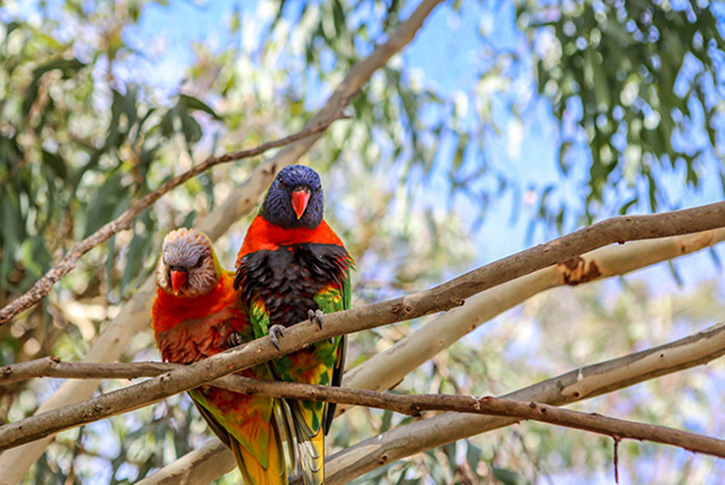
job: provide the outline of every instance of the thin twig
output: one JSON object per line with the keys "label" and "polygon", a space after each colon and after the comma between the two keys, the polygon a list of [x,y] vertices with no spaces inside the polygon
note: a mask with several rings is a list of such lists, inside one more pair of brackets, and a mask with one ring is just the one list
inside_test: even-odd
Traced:
{"label": "thin twig", "polygon": [[[467,299],[464,305],[430,319],[409,335],[400,339],[384,351],[373,355],[361,365],[345,374],[343,386],[376,390],[387,390],[425,362],[446,349],[466,335],[505,311],[546,290],[560,285],[577,285],[621,275],[661,262],[689,254],[725,241],[725,228],[709,231],[605,247],[537,271],[477,294]],[[345,411],[345,406],[337,406],[338,415]]]}
{"label": "thin twig", "polygon": [[[353,65],[315,116],[306,123],[305,129],[329,119],[345,108],[346,104],[370,79],[373,74],[387,64],[390,58],[405,48],[416,36],[431,13],[443,0],[422,0],[406,20],[401,22],[369,55],[361,59]],[[322,134],[317,134],[285,146],[268,159],[256,166],[247,181],[235,188],[222,203],[199,220],[195,227],[215,240],[227,231],[231,224],[254,209],[262,195],[279,170],[299,160],[313,145]],[[155,288],[153,278],[149,277],[141,286],[136,294],[123,305],[119,313],[105,329],[86,354],[86,360],[111,362],[118,359],[131,337],[140,331],[146,324]],[[40,457],[50,440],[46,438],[8,451],[0,455],[0,476],[11,483],[20,482],[31,466]],[[96,389],[96,381],[68,381],[44,401],[36,413],[38,414],[88,399]],[[184,479],[194,483],[204,483],[208,482],[192,473]]]}
{"label": "thin twig", "polygon": [[[620,439],[646,440],[680,447],[687,450],[725,458],[725,440],[718,439],[662,426],[646,424],[605,416],[595,413],[586,413],[533,402],[528,403],[489,396],[480,398],[474,396],[429,394],[403,395],[365,390],[252,379],[233,375],[215,381],[227,389],[247,394],[271,396],[281,398],[331,402],[389,410],[420,418],[422,411],[443,411],[500,416],[537,421],[607,435],[615,439],[615,446]],[[63,375],[67,377],[103,379],[107,378],[151,376],[157,375],[185,366],[149,362],[137,363],[94,364],[90,363],[64,363],[49,359],[40,359],[54,363],[51,367],[35,373],[37,377]],[[0,370],[0,375],[5,375],[10,366]]]}
{"label": "thin twig", "polygon": [[614,467],[615,483],[619,485],[619,456],[618,452],[621,439],[619,436],[613,436],[613,444],[614,448],[613,453],[613,461]]}
{"label": "thin twig", "polygon": [[[565,405],[624,388],[651,379],[707,363],[725,354],[725,325],[720,324],[679,340],[614,359],[574,370],[502,396],[506,399],[528,403],[532,401],[557,406]],[[415,421],[369,438],[326,459],[326,483],[332,485],[348,483],[360,475],[399,459],[461,439],[517,423],[517,419],[456,413],[442,413],[431,418]],[[235,462],[229,451],[216,441],[191,452],[139,482],[145,485],[177,484],[183,477],[192,476],[200,482],[210,482],[234,468]]]}
{"label": "thin twig", "polygon": [[308,320],[288,328],[277,351],[267,336],[193,364],[135,385],[0,427],[0,450],[53,434],[64,429],[149,405],[173,394],[189,390],[242,369],[263,363],[273,358],[299,350],[315,342],[341,335],[415,318],[463,304],[464,299],[488,288],[613,242],[669,236],[690,232],[698,232],[725,225],[725,202],[689,209],[652,215],[618,217],[601,222],[482,267],[428,290],[391,300],[327,315],[322,328]]}
{"label": "thin twig", "polygon": [[[392,388],[410,371],[466,334],[502,312],[549,288],[564,284],[585,283],[598,280],[593,275],[603,278],[625,274],[665,260],[674,258],[707,248],[725,240],[725,229],[716,229],[711,231],[605,247],[575,258],[576,265],[566,262],[540,270],[505,284],[497,286],[467,299],[465,305],[431,319],[420,329],[398,342],[390,349],[369,359],[346,373],[342,385],[346,387],[384,391]],[[221,476],[233,467],[234,461],[226,448],[211,444],[186,455],[144,480],[144,484],[176,483],[185,470],[197,477],[199,482],[209,482]],[[648,380],[662,374],[652,374],[633,364],[634,370],[628,366],[616,373],[621,380],[633,379],[643,374]],[[520,398],[525,401],[539,401],[561,406],[560,401],[543,398],[541,394],[533,393]],[[588,397],[591,385],[582,394],[582,388],[575,391],[579,397]],[[720,347],[725,348],[725,331],[721,331]],[[338,405],[337,408],[341,415],[349,406]],[[698,352],[701,350],[684,347],[685,352]],[[502,418],[488,417],[490,421],[504,422]],[[669,372],[686,368],[679,366]],[[346,483],[354,477],[341,480]],[[477,433],[486,432],[479,427]],[[609,387],[608,392],[616,388]],[[589,382],[589,377],[582,382]]]}
{"label": "thin twig", "polygon": [[253,148],[241,151],[229,153],[218,157],[209,156],[206,160],[163,184],[157,189],[138,200],[116,219],[106,224],[91,235],[73,246],[60,261],[34,284],[32,288],[0,310],[0,326],[19,313],[33,306],[49,293],[53,285],[75,268],[77,261],[86,253],[122,230],[130,228],[133,221],[141,212],[153,204],[165,194],[194,177],[220,164],[257,156],[271,149],[283,146],[325,131],[336,120],[347,118],[339,111],[331,118],[322,121],[309,128],[287,137],[263,144]]}
{"label": "thin twig", "polygon": [[[683,339],[604,362],[576,369],[564,374],[510,393],[501,397],[526,403],[533,401],[555,406],[561,406],[608,393],[661,376],[705,364],[725,355],[725,325],[721,323]],[[357,477],[388,463],[471,436],[508,426],[517,421],[511,418],[454,413],[442,413],[431,418],[406,424],[360,442],[331,456],[326,463],[326,482],[330,485],[348,483]]]}
{"label": "thin twig", "polygon": [[178,364],[155,362],[114,363],[66,362],[62,362],[59,358],[53,356],[7,366],[0,368],[0,385],[10,384],[19,381],[41,377],[91,379],[131,379],[145,377],[154,377],[173,370],[185,367]]}

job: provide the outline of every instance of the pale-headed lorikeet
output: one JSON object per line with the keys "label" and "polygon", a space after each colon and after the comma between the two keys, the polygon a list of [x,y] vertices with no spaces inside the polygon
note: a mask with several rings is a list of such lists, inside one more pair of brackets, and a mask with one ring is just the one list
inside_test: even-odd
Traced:
{"label": "pale-headed lorikeet", "polygon": [[[355,264],[340,239],[323,219],[324,197],[319,175],[312,169],[298,164],[282,169],[269,188],[260,211],[250,226],[238,255],[235,287],[241,290],[243,303],[249,310],[249,318],[257,338],[269,334],[275,346],[284,329],[309,318],[321,325],[322,314],[344,310],[350,307],[350,271]],[[340,385],[344,366],[346,340],[344,336],[316,343],[299,351],[272,361],[270,367],[276,379],[322,385]],[[314,483],[322,483],[324,479],[324,435],[328,432],[335,410],[334,404],[289,400],[289,404],[297,435],[301,440],[303,467]]]}
{"label": "pale-headed lorikeet", "polygon": [[[182,228],[171,232],[164,239],[162,253],[156,272],[157,290],[152,309],[152,324],[156,341],[164,361],[187,364],[206,358],[240,343],[253,339],[253,331],[241,302],[239,293],[233,287],[234,274],[221,267],[210,241],[205,235],[195,230]],[[285,425],[283,414],[278,414],[277,400],[263,396],[252,396],[210,386],[204,386],[190,391],[192,399],[214,433],[233,453],[244,480],[248,485],[265,484],[287,484],[287,467],[281,438],[286,428],[280,429],[280,424]],[[241,371],[243,376],[271,379],[268,368],[263,365]]]}

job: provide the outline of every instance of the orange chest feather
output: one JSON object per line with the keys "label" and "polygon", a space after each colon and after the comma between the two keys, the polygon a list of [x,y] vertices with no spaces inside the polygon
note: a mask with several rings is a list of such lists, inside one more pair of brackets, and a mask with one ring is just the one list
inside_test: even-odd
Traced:
{"label": "orange chest feather", "polygon": [[159,289],[152,307],[152,324],[157,344],[165,361],[187,364],[211,356],[228,348],[228,339],[233,332],[250,333],[251,329],[246,314],[240,306],[238,293],[233,289],[231,273],[224,273],[216,287],[206,295],[194,298],[183,298],[167,294]]}

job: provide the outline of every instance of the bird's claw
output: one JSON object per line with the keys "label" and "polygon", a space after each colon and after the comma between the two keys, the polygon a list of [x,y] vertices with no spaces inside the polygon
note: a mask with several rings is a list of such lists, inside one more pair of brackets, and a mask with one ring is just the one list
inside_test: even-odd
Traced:
{"label": "bird's claw", "polygon": [[314,310],[310,309],[309,311],[308,309],[308,317],[310,321],[315,322],[317,323],[320,329],[322,329],[322,319],[324,315],[324,314],[320,309]]}
{"label": "bird's claw", "polygon": [[236,347],[244,343],[244,341],[240,332],[234,331],[228,336],[227,341],[227,347],[230,348]]}
{"label": "bird's claw", "polygon": [[275,348],[279,351],[280,349],[278,342],[278,338],[284,338],[284,327],[278,324],[274,324],[269,328],[269,332],[270,338]]}

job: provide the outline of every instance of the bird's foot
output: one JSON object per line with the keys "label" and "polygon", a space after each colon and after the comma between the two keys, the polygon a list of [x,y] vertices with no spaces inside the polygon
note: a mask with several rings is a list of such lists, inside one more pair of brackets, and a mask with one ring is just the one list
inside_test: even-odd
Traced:
{"label": "bird's foot", "polygon": [[322,329],[322,319],[324,315],[324,314],[320,309],[314,310],[309,309],[311,310],[308,310],[308,317],[310,321],[315,322],[317,323],[320,329]]}
{"label": "bird's foot", "polygon": [[226,343],[227,343],[227,347],[230,348],[236,347],[245,343],[242,337],[242,333],[234,331],[228,337]]}
{"label": "bird's foot", "polygon": [[284,326],[276,324],[269,327],[269,332],[270,338],[275,348],[279,351],[280,349],[278,342],[278,338],[284,338]]}

